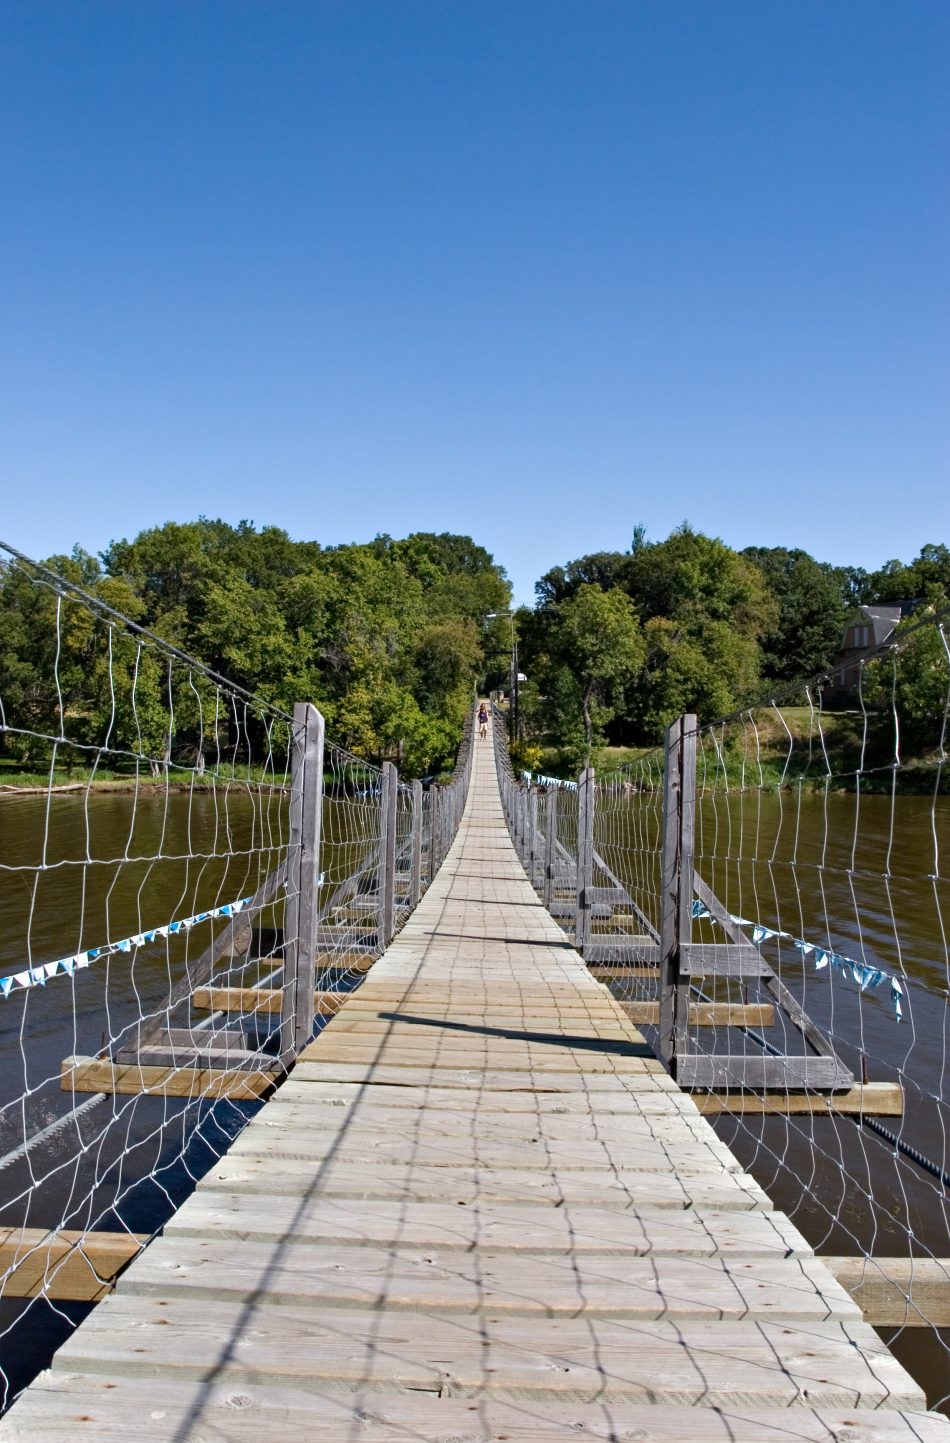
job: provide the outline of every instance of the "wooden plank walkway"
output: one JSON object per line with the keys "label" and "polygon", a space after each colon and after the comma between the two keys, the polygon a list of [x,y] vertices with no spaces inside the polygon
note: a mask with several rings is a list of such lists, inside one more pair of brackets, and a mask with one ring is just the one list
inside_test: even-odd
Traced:
{"label": "wooden plank walkway", "polygon": [[688,1097],[681,1093],[536,899],[508,839],[498,799],[490,742],[481,742],[462,829],[440,874],[410,921],[359,990],[303,1055],[293,1074],[120,1282],[75,1333],[0,1426],[0,1439],[34,1443],[90,1438],[141,1443],[255,1443],[292,1436],[323,1443],[635,1440],[689,1443],[950,1443],[950,1424],[924,1412],[924,1397],[791,1223],[741,1169]]}

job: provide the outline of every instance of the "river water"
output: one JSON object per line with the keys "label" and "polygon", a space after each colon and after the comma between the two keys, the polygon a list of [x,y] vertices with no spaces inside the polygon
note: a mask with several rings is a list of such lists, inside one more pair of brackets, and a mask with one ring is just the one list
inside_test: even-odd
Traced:
{"label": "river water", "polygon": [[[829,967],[819,972],[788,940],[766,944],[768,959],[859,1077],[864,1059],[871,1079],[902,1081],[907,1099],[904,1117],[884,1124],[947,1171],[947,1023],[950,910],[950,798],[748,793],[702,799],[697,828],[697,868],[731,911],[894,975],[902,981],[904,1020],[896,1022],[888,984],[863,993],[851,978]],[[0,976],[49,961],[250,895],[279,860],[286,840],[286,795],[227,793],[120,793],[0,796]],[[0,1170],[0,1224],[107,1226],[110,1204],[128,1227],[149,1233],[177,1205],[253,1111],[252,1106],[171,1103],[111,1098],[23,1159]],[[716,1129],[818,1249],[831,1253],[875,1252],[950,1257],[950,1219],[943,1185],[868,1128],[845,1119],[725,1116]],[[94,1053],[143,1010],[160,1003],[170,983],[209,941],[209,923],[173,940],[103,960],[70,978],[62,975],[0,1003],[0,1155],[65,1112],[72,1102],[58,1087],[59,1063],[71,1053]],[[619,875],[637,886],[646,911],[654,907],[642,857],[658,841],[656,799],[630,797],[604,818],[597,844]],[[25,1325],[7,1332],[23,1305],[0,1302],[0,1362],[16,1390],[42,1366],[81,1306],[33,1307]],[[334,878],[346,874],[364,847],[372,819],[351,802],[328,810],[325,855]],[[938,1401],[950,1391],[947,1349],[928,1330],[906,1329],[893,1346]],[[736,1050],[735,1033],[703,1041],[719,1050]],[[778,1046],[794,1045],[779,1026],[766,1034]],[[48,1181],[27,1198],[29,1179],[49,1174]],[[276,912],[260,919],[265,926],[281,924]],[[696,937],[715,935],[702,923]]]}

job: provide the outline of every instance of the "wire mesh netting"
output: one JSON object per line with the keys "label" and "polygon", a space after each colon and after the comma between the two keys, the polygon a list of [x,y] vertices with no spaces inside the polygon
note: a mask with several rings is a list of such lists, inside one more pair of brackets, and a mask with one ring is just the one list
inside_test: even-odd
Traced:
{"label": "wire mesh netting", "polygon": [[[387,943],[384,801],[394,798],[390,930],[400,927],[432,877],[457,825],[468,781],[472,732],[468,724],[453,779],[444,787],[400,784],[396,776],[323,740],[320,716],[318,744],[300,721],[181,653],[112,607],[107,587],[95,595],[5,546],[0,547],[3,634],[0,648],[0,1086],[0,1405],[7,1405],[112,1281],[114,1274],[158,1229],[259,1108],[293,1060],[294,1049],[324,1026]],[[319,854],[308,871],[293,800],[318,809]],[[312,978],[313,1004],[304,1003],[298,977]],[[299,965],[307,942],[309,972]]]}
{"label": "wire mesh netting", "polygon": [[[688,920],[677,938],[677,1033],[670,1065],[741,1161],[823,1254],[855,1259],[848,1275],[860,1303],[863,1288],[892,1346],[945,1409],[950,1397],[950,1336],[945,1330],[950,1283],[947,1028],[950,992],[948,718],[950,667],[946,617],[931,609],[899,629],[886,649],[860,657],[845,670],[711,726],[684,726],[683,745],[694,746],[696,778],[689,840],[676,835],[670,859],[679,867]],[[662,989],[670,980],[663,962],[665,756],[658,749],[593,784],[593,866],[585,900],[588,932],[578,936],[578,786],[546,780],[529,803],[530,784],[501,759],[499,773],[509,826],[551,910],[659,1053]],[[534,812],[538,836],[526,845],[524,830]]]}

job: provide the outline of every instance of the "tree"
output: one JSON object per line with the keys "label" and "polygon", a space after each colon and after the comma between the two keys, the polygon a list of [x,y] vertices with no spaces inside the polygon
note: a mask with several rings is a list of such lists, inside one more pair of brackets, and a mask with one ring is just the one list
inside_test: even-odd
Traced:
{"label": "tree", "polygon": [[587,764],[592,750],[594,725],[593,704],[598,701],[604,707],[612,696],[643,665],[645,646],[634,608],[627,597],[619,590],[604,591],[593,583],[582,583],[574,594],[558,605],[558,644],[561,657],[579,685]]}
{"label": "tree", "polygon": [[806,678],[829,668],[842,636],[851,607],[847,599],[849,582],[843,570],[818,562],[801,549],[748,547],[741,554],[761,570],[777,612],[774,623],[762,638],[763,673],[772,680],[791,681]]}

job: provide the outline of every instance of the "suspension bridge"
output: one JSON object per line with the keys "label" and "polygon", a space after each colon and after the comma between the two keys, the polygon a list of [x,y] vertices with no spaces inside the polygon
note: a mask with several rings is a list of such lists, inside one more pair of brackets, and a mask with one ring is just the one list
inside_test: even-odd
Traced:
{"label": "suspension bridge", "polygon": [[[665,746],[614,778],[535,784],[512,769],[501,711],[483,740],[468,719],[452,778],[423,788],[336,748],[312,705],[281,714],[48,572],[15,559],[49,614],[55,667],[75,613],[99,641],[113,707],[104,738],[90,740],[63,704],[45,727],[0,695],[0,728],[50,757],[50,783],[39,802],[10,813],[0,857],[0,895],[21,966],[0,979],[5,1070],[0,1109],[0,1376],[4,1389],[0,1441],[51,1443],[82,1437],[176,1443],[289,1435],[356,1443],[696,1439],[740,1443],[949,1443],[950,1424],[926,1405],[945,1400],[950,1264],[942,1047],[934,987],[865,944],[869,903],[882,889],[899,959],[914,930],[903,911],[893,788],[881,855],[872,854],[867,800],[836,818],[825,788],[817,848],[808,848],[809,794],[768,807],[745,780],[760,755],[766,721],[750,712],[731,735],[680,717]],[[117,833],[89,781],[59,797],[52,783],[58,754],[70,750],[131,774]],[[812,894],[841,918],[851,900],[865,930],[847,953],[818,935]],[[934,841],[926,884],[942,924],[939,785],[922,819]],[[136,690],[163,668],[167,739],[144,740],[156,703]],[[196,742],[190,763],[172,765],[172,735],[185,718]]]}
{"label": "suspension bridge", "polygon": [[295,1433],[311,1439],[806,1439],[950,1439],[950,1426],[925,1412],[925,1398],[794,1226],[741,1168],[540,902],[508,837],[490,742],[475,743],[472,780],[458,833],[440,871],[405,926],[316,1039],[303,1048],[291,1075],[93,1313],[58,1350],[52,1370],[27,1389],[0,1431],[6,1439],[248,1439]]}

